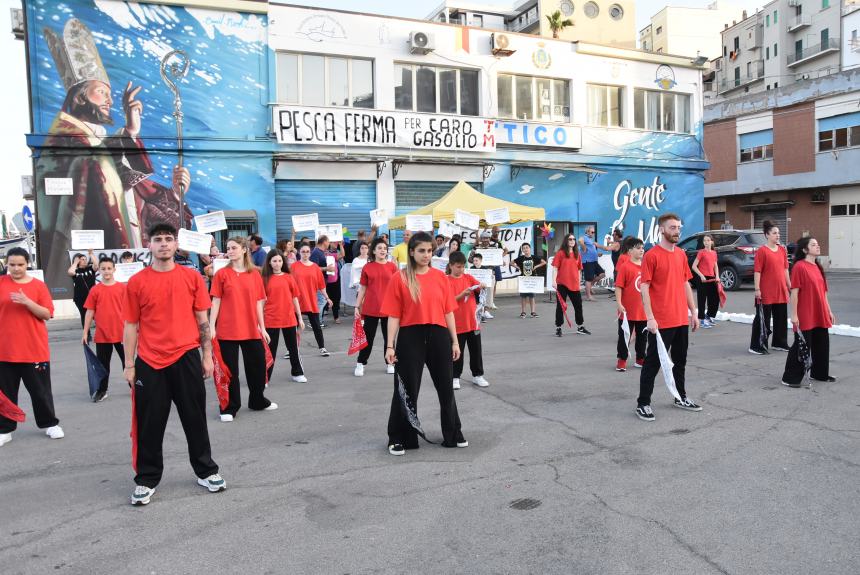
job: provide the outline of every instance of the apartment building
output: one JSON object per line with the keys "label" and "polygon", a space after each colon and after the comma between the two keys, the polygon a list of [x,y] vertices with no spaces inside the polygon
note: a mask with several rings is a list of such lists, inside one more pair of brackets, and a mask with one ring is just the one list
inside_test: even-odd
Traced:
{"label": "apartment building", "polygon": [[507,22],[519,14],[511,7],[505,8],[500,4],[483,4],[465,1],[453,0],[446,0],[432,12],[426,19],[431,21],[501,31],[507,30]]}
{"label": "apartment building", "polygon": [[860,67],[860,0],[853,0],[844,3],[842,14],[842,30],[841,34],[842,46],[841,54],[842,56],[842,70],[850,70]]}
{"label": "apartment building", "polygon": [[652,16],[648,25],[639,31],[639,46],[643,50],[659,53],[674,54],[694,56],[701,55],[711,60],[721,55],[722,49],[721,34],[724,22],[744,20],[742,7],[728,2],[717,1],[705,7],[696,8],[690,7],[667,6]]}

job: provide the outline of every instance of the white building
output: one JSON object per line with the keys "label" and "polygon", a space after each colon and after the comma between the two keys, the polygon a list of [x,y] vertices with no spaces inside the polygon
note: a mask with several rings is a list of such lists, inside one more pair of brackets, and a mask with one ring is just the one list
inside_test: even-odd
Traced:
{"label": "white building", "polygon": [[721,55],[722,49],[721,34],[724,22],[743,20],[743,7],[723,1],[716,1],[705,7],[689,7],[667,6],[652,16],[649,24],[639,32],[639,46],[643,50],[659,53],[695,56],[700,55],[712,59]]}
{"label": "white building", "polygon": [[446,0],[431,12],[426,19],[432,21],[502,31],[506,30],[508,21],[518,14],[510,7],[506,8],[499,4],[482,4],[473,2],[454,0]]}
{"label": "white building", "polygon": [[842,15],[842,30],[841,34],[842,46],[842,70],[849,70],[860,66],[860,1],[854,0],[849,2],[844,3]]}

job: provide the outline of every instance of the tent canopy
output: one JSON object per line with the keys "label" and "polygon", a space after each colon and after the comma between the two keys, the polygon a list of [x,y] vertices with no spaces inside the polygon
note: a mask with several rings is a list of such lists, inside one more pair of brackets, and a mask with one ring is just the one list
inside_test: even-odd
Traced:
{"label": "tent canopy", "polygon": [[438,226],[439,220],[445,220],[453,222],[456,210],[460,209],[480,216],[482,226],[486,224],[484,217],[484,211],[501,208],[508,208],[510,217],[509,223],[515,223],[525,221],[540,221],[545,220],[545,209],[518,204],[495,198],[479,192],[461,180],[446,194],[438,200],[409,213],[391,218],[388,224],[390,229],[405,229],[406,215],[432,215],[434,225]]}

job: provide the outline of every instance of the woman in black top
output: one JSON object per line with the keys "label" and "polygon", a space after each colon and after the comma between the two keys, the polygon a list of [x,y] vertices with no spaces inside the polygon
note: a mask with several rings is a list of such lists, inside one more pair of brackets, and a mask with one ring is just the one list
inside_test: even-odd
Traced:
{"label": "woman in black top", "polygon": [[94,256],[91,249],[86,256],[82,254],[78,253],[74,255],[72,263],[68,271],[68,275],[73,278],[73,300],[79,312],[83,328],[86,311],[83,306],[89,294],[90,289],[95,285],[95,272],[92,264]]}

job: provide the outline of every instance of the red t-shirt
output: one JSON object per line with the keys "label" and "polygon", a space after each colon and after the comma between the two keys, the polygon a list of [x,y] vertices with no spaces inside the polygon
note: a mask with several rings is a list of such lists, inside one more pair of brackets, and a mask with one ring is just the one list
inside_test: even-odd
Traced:
{"label": "red t-shirt", "polygon": [[383,315],[381,310],[382,304],[390,279],[399,269],[396,263],[390,262],[386,262],[382,264],[373,261],[367,263],[362,269],[359,285],[365,286],[365,296],[362,305],[362,316],[382,317]]}
{"label": "red t-shirt", "polygon": [[264,320],[267,328],[287,328],[296,326],[298,322],[293,299],[299,297],[298,285],[290,274],[284,273],[280,275],[270,275],[265,287],[267,298],[264,310]]}
{"label": "red t-shirt", "polygon": [[126,293],[126,284],[116,281],[113,285],[97,284],[91,289],[84,305],[86,309],[94,311],[94,318],[96,325],[94,341],[98,343],[121,343],[123,339],[123,332],[124,326],[122,316],[122,311]]}
{"label": "red t-shirt", "polygon": [[686,290],[686,282],[692,278],[686,254],[682,249],[676,247],[673,251],[669,251],[658,244],[652,247],[644,256],[641,268],[641,284],[650,284],[649,291],[652,310],[659,329],[683,326],[689,324]]}
{"label": "red t-shirt", "polygon": [[633,321],[646,321],[646,317],[641,295],[640,282],[641,284],[641,264],[636,264],[629,260],[619,268],[615,282],[615,286],[623,290],[621,302],[626,311],[628,320]]}
{"label": "red t-shirt", "polygon": [[216,333],[219,340],[246,340],[259,339],[261,335],[258,328],[257,307],[258,301],[267,299],[260,271],[255,269],[248,272],[237,272],[228,266],[219,270],[213,277],[210,293],[213,297],[220,298],[220,308],[215,327]]}
{"label": "red t-shirt", "polygon": [[16,283],[9,275],[2,275],[0,279],[0,325],[5,336],[0,349],[0,361],[14,363],[38,363],[50,361],[47,330],[45,322],[34,316],[24,305],[13,302],[10,295],[14,292],[23,291],[25,295],[37,304],[48,309],[53,317],[54,308],[51,296],[45,284],[36,278],[32,278],[26,283]]}
{"label": "red t-shirt", "polygon": [[801,332],[815,328],[828,328],[832,327],[826,301],[826,294],[828,290],[826,281],[816,264],[801,260],[794,264],[791,274],[792,289],[798,289],[798,300],[797,311]]}
{"label": "red t-shirt", "polygon": [[299,292],[298,296],[302,313],[319,313],[317,301],[317,290],[326,290],[326,284],[321,269],[317,264],[309,265],[305,265],[299,261],[290,267],[291,273],[297,285]]}
{"label": "red t-shirt", "polygon": [[615,265],[615,268],[619,270],[623,264],[629,262],[629,257],[627,253],[624,253],[619,256],[618,260]]}
{"label": "red t-shirt", "polygon": [[559,250],[555,255],[552,266],[557,269],[555,278],[557,283],[565,286],[568,290],[576,292],[581,290],[580,283],[580,271],[583,269],[581,257],[573,254],[573,252],[568,256],[563,250]]}
{"label": "red t-shirt", "polygon": [[138,356],[150,366],[156,369],[162,369],[174,363],[186,352],[200,346],[199,330],[195,312],[208,310],[212,305],[202,276],[194,270],[177,265],[169,272],[160,272],[148,267],[133,275],[127,285],[123,314],[124,321],[138,324]]}
{"label": "red t-shirt", "polygon": [[[477,331],[479,327],[476,316],[476,310],[477,306],[474,293],[476,292],[472,291],[463,299],[456,302],[458,306],[454,313],[457,334]],[[464,273],[463,275],[457,278],[448,275],[452,296],[456,298],[463,290],[475,285],[480,285],[480,282],[472,276]]]}
{"label": "red t-shirt", "polygon": [[761,291],[762,303],[766,305],[789,303],[789,294],[785,278],[785,270],[789,269],[789,265],[786,248],[779,244],[776,251],[772,251],[766,246],[760,247],[756,252],[754,263],[754,272],[761,273],[759,286]]}
{"label": "red t-shirt", "polygon": [[383,316],[399,318],[401,327],[416,325],[436,325],[447,327],[445,315],[457,309],[457,304],[454,299],[448,279],[444,273],[434,268],[430,268],[425,274],[416,275],[420,286],[421,295],[418,302],[414,302],[402,272],[391,277],[381,310]]}
{"label": "red t-shirt", "polygon": [[715,277],[714,271],[717,260],[717,253],[713,250],[700,249],[697,254],[699,271],[706,277]]}

